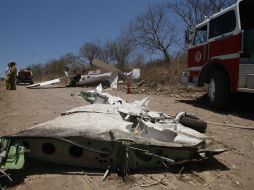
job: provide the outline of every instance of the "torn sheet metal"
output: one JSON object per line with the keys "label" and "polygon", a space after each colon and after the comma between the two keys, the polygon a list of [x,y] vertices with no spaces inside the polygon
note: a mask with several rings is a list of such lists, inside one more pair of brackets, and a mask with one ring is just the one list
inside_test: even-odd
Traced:
{"label": "torn sheet metal", "polygon": [[[85,75],[81,75],[77,82],[75,79],[75,82],[71,82],[75,76],[68,76],[68,75],[65,77],[51,80],[27,86],[27,88],[33,89],[32,88],[44,87],[50,85],[57,84],[61,82],[67,83],[66,84],[66,86],[79,86],[96,85],[99,83],[105,83],[105,89],[106,87],[110,87],[113,89],[117,89],[118,79],[118,75],[119,74],[110,72],[108,73],[93,74]],[[74,83],[76,84],[71,84]]]}
{"label": "torn sheet metal", "polygon": [[39,83],[33,84],[26,87],[28,88],[35,88],[51,85],[56,84],[61,82],[62,78],[57,78],[59,79],[55,79]]}
{"label": "torn sheet metal", "polygon": [[[94,91],[89,91],[90,97],[94,98],[93,104],[72,109],[61,114],[61,116],[55,119],[35,126],[31,128],[13,135],[5,137],[10,143],[18,142],[29,150],[24,156],[46,161],[91,168],[104,169],[109,167],[119,172],[123,175],[127,175],[128,170],[156,168],[161,167],[166,164],[175,164],[193,160],[202,159],[207,156],[210,156],[224,152],[228,149],[222,144],[217,142],[212,138],[182,125],[173,117],[163,113],[155,112],[150,111],[148,107],[149,98],[128,103],[119,97],[112,96],[103,92],[100,86]],[[8,168],[4,159],[1,159],[1,166]]]}
{"label": "torn sheet metal", "polygon": [[77,81],[75,85],[78,86],[83,86],[97,84],[102,82],[108,82],[107,87],[111,87],[113,89],[117,89],[118,79],[118,74],[116,73],[110,72],[108,73],[97,74],[87,75],[82,75],[79,81]]}
{"label": "torn sheet metal", "polygon": [[22,141],[18,140],[9,140],[5,138],[0,138],[0,168],[3,169],[20,169],[23,167],[24,163],[24,155],[25,149],[23,145]]}
{"label": "torn sheet metal", "polygon": [[117,89],[118,83],[118,75],[125,79],[132,80],[139,79],[140,77],[140,69],[134,69],[130,72],[129,73],[125,73],[114,67],[99,60],[94,59],[96,60],[93,60],[93,64],[99,68],[103,68],[103,69],[108,72],[102,73],[99,69],[94,72],[89,71],[87,74],[80,75],[80,74],[69,75],[69,69],[70,68],[66,67],[64,72],[66,77],[51,80],[27,86],[28,89],[37,88],[46,86],[59,83],[64,81],[65,82],[67,87],[80,86],[88,86],[97,85],[102,82],[104,88],[108,88]]}
{"label": "torn sheet metal", "polygon": [[93,65],[94,65],[100,68],[102,68],[107,71],[118,73],[124,78],[127,79],[125,78],[132,79],[139,79],[140,77],[140,69],[133,69],[131,72],[125,73],[109,64],[107,64],[102,61],[95,59],[92,61]]}

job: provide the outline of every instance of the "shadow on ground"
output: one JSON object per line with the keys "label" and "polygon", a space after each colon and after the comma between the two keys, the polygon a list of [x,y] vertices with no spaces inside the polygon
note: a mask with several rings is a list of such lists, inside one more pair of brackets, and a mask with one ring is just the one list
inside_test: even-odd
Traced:
{"label": "shadow on ground", "polygon": [[208,95],[206,94],[200,98],[188,100],[177,100],[175,101],[191,105],[195,107],[201,108],[212,111],[216,113],[217,113],[225,115],[232,115],[240,117],[245,119],[254,120],[254,94],[240,93],[235,93],[231,98],[230,103],[226,109],[222,110],[217,110],[211,107],[208,102]]}
{"label": "shadow on ground", "polygon": [[[84,171],[86,175],[95,176],[103,176],[106,170],[93,170],[89,169],[58,164],[49,163],[30,159],[27,159],[24,168],[20,170],[16,170],[8,171],[7,172],[11,177],[13,181],[11,182],[5,177],[0,178],[0,184],[3,184],[4,186],[11,187],[19,185],[24,183],[26,177],[34,175],[56,174],[65,175],[84,175]],[[167,168],[166,167],[155,169],[146,170],[130,171],[130,176],[128,177],[132,182],[136,178],[131,176],[134,174],[161,174],[170,173],[174,174],[179,175],[179,173],[184,174],[191,174],[194,172],[198,173],[204,171],[212,171],[210,170],[223,171],[230,169],[225,165],[214,158],[209,158],[209,159],[197,162],[191,162],[179,165],[171,166]]]}

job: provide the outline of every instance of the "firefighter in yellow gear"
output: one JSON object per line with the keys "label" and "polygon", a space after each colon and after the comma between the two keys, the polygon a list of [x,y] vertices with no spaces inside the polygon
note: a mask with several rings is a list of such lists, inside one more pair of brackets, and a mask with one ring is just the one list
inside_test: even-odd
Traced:
{"label": "firefighter in yellow gear", "polygon": [[7,72],[6,77],[6,89],[9,90],[16,90],[16,79],[17,71],[16,64],[15,62],[11,62],[10,65],[9,71]]}

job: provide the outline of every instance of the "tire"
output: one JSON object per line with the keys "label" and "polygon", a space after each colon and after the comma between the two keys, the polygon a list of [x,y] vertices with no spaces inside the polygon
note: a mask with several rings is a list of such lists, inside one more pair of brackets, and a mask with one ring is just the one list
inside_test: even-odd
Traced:
{"label": "tire", "polygon": [[204,121],[200,119],[192,117],[186,116],[182,116],[179,121],[181,124],[185,126],[195,130],[201,133],[205,133],[205,132],[207,128],[207,123]]}
{"label": "tire", "polygon": [[228,106],[230,95],[229,84],[229,80],[227,74],[222,70],[216,70],[211,74],[208,90],[208,94],[210,105],[214,108],[220,109],[224,109]]}

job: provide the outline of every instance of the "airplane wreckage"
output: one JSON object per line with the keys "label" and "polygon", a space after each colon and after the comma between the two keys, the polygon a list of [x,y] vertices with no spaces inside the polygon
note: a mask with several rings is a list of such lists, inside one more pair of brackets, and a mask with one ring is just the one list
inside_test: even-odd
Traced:
{"label": "airplane wreckage", "polygon": [[140,69],[134,69],[130,72],[129,73],[125,73],[116,68],[109,65],[99,60],[94,59],[92,63],[94,65],[99,68],[100,68],[110,72],[103,73],[102,74],[100,70],[92,71],[89,72],[85,75],[76,74],[74,75],[69,75],[69,69],[67,66],[65,69],[65,77],[55,79],[39,83],[34,84],[27,86],[27,88],[32,89],[40,88],[43,87],[63,82],[64,83],[66,83],[66,87],[84,86],[97,85],[101,83],[103,86],[103,88],[108,88],[117,89],[118,82],[119,76],[125,80],[139,79],[140,75]]}
{"label": "airplane wreckage", "polygon": [[0,168],[5,169],[22,169],[26,158],[31,158],[39,160],[76,166],[94,169],[109,169],[117,172],[123,176],[127,176],[130,170],[147,169],[155,168],[188,162],[202,160],[228,150],[226,146],[214,140],[213,138],[181,124],[181,117],[189,117],[187,113],[182,112],[173,117],[163,113],[151,111],[148,108],[149,97],[132,103],[128,103],[119,97],[112,96],[102,92],[102,86],[100,85],[93,91],[81,92],[81,95],[92,104],[72,109],[61,114],[61,116],[53,120],[40,124],[21,132],[0,138]]}

